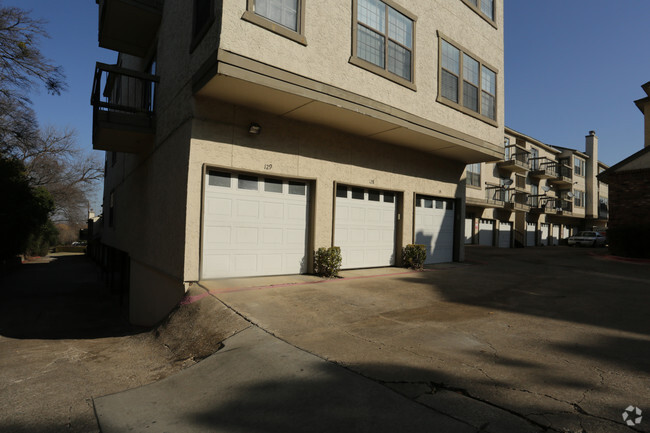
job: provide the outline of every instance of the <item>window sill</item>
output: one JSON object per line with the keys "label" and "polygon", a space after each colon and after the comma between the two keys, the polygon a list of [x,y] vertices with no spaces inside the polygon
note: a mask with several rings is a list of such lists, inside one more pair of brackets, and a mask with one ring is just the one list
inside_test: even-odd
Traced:
{"label": "window sill", "polygon": [[482,190],[483,188],[480,186],[473,185],[467,184],[466,183],[466,187],[469,188],[478,190]]}
{"label": "window sill", "polygon": [[279,24],[265,18],[250,11],[245,11],[242,17],[242,19],[284,37],[289,39],[302,45],[307,46],[307,42],[306,37],[302,34],[291,30]]}
{"label": "window sill", "polygon": [[410,89],[410,90],[417,91],[417,88],[413,81],[409,81],[403,78],[360,58],[354,56],[350,56],[349,63],[373,73]]}
{"label": "window sill", "polygon": [[436,97],[436,102],[440,103],[463,113],[473,117],[490,125],[495,127],[499,127],[498,123],[494,120],[469,109],[459,104],[440,96]]}

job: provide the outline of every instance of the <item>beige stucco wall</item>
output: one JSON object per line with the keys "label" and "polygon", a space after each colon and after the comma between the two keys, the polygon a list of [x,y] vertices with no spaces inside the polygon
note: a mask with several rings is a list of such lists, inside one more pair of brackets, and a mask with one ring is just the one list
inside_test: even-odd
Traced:
{"label": "beige stucco wall", "polygon": [[[305,13],[307,47],[241,19],[246,9],[246,2],[223,2],[223,15],[220,48],[381,102],[494,144],[500,143],[503,139],[504,105],[503,2],[496,2],[497,8],[498,29],[494,28],[461,1],[434,0],[402,2],[402,6],[417,16],[415,48],[415,81],[417,92],[349,63],[352,43],[352,2],[348,0],[332,0],[325,2],[308,1]],[[438,41],[437,32],[441,32],[452,41],[459,44],[498,71],[497,100],[497,121],[500,126],[495,127],[436,102],[438,81]],[[216,42],[216,34],[211,34],[212,41]]]}
{"label": "beige stucco wall", "polygon": [[[313,180],[315,185],[315,219],[313,223],[314,247],[331,246],[333,211],[333,186],[335,182],[357,186],[403,192],[404,209],[401,215],[403,246],[412,242],[413,220],[413,197],[415,193],[451,198],[463,195],[458,190],[458,182],[464,167],[462,163],[437,158],[431,155],[361,138],[329,129],[280,118],[265,113],[203,99],[196,99],[196,118],[192,125],[192,140],[189,169],[184,279],[190,281],[199,279],[202,188],[202,175],[204,165],[266,175]],[[254,120],[263,126],[262,133],[257,136],[248,134],[248,125]],[[272,164],[272,170],[263,169],[266,164]]]}

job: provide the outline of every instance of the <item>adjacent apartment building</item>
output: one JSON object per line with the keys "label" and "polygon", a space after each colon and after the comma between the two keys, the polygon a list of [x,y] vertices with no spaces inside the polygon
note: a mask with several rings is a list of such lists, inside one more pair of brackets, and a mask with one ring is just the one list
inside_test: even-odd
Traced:
{"label": "adjacent apartment building", "polygon": [[161,319],[175,306],[191,282],[211,278],[303,273],[312,270],[313,251],[318,247],[341,246],[344,268],[399,265],[403,246],[415,242],[427,245],[430,263],[463,259],[463,222],[465,218],[465,185],[461,180],[466,164],[502,159],[504,130],[504,49],[502,0],[335,0],[327,1],[285,0],[99,0],[99,46],[117,51],[116,65],[97,64],[92,97],[94,109],[93,148],[106,151],[103,244],[106,257],[117,257],[128,292],[130,319],[145,326]]}
{"label": "adjacent apartment building", "polygon": [[608,185],[596,177],[609,167],[598,160],[598,138],[593,130],[585,138],[585,151],[550,145],[506,127],[502,158],[499,162],[475,163],[467,166],[465,176],[466,190],[465,243],[507,248],[530,246],[554,246],[580,230],[603,229],[607,227],[608,215]]}

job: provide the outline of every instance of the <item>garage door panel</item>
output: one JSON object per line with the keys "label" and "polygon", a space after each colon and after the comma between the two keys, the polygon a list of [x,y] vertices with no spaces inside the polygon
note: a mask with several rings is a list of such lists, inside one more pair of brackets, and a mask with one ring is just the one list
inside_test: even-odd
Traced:
{"label": "garage door panel", "polygon": [[[283,180],[255,181],[249,176],[239,183],[238,174],[229,174],[231,183],[214,181],[208,172],[206,185],[203,228],[202,278],[212,278],[246,276],[292,274],[306,271],[305,261],[307,234],[307,195],[289,194],[290,182]],[[300,186],[305,194],[305,184],[296,183],[293,187],[297,191]]]}
{"label": "garage door panel", "polygon": [[420,206],[416,206],[415,213],[415,243],[425,245],[427,251],[427,255],[425,263],[430,264],[434,263],[451,262],[453,258],[453,219],[454,215],[453,206],[448,204],[448,200],[437,198],[430,198],[418,196],[415,202]]}
{"label": "garage door panel", "polygon": [[306,240],[305,237],[305,232],[301,230],[295,229],[285,229],[286,240],[287,244],[292,245],[304,245]]}
{"label": "garage door panel", "polygon": [[207,226],[205,232],[205,236],[208,244],[231,244],[231,227],[217,226]]}
{"label": "garage door panel", "polygon": [[275,202],[266,202],[263,204],[264,210],[264,217],[267,219],[278,219],[280,220],[284,218],[284,212],[285,208],[284,204]]}
{"label": "garage door panel", "polygon": [[283,233],[282,229],[278,228],[266,228],[262,230],[262,242],[265,246],[282,245],[283,243]]}
{"label": "garage door panel", "polygon": [[393,193],[388,194],[375,190],[366,190],[338,185],[335,203],[335,244],[341,248],[343,269],[366,267],[387,266],[394,264],[395,232],[395,206]]}
{"label": "garage door panel", "polygon": [[232,200],[228,199],[221,199],[215,198],[208,201],[209,206],[208,207],[208,213],[211,215],[225,215],[230,216],[232,213]]}
{"label": "garage door panel", "polygon": [[254,217],[256,218],[260,216],[259,209],[259,202],[255,201],[250,201],[238,200],[236,207],[236,215],[240,217]]}

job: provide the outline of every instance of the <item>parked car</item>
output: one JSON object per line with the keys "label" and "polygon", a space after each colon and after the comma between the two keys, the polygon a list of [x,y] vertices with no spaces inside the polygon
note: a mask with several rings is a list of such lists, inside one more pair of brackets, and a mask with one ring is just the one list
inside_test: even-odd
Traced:
{"label": "parked car", "polygon": [[606,242],[606,237],[601,234],[601,233],[593,231],[582,231],[576,235],[568,238],[568,245],[571,246],[577,245],[578,246],[604,246]]}

